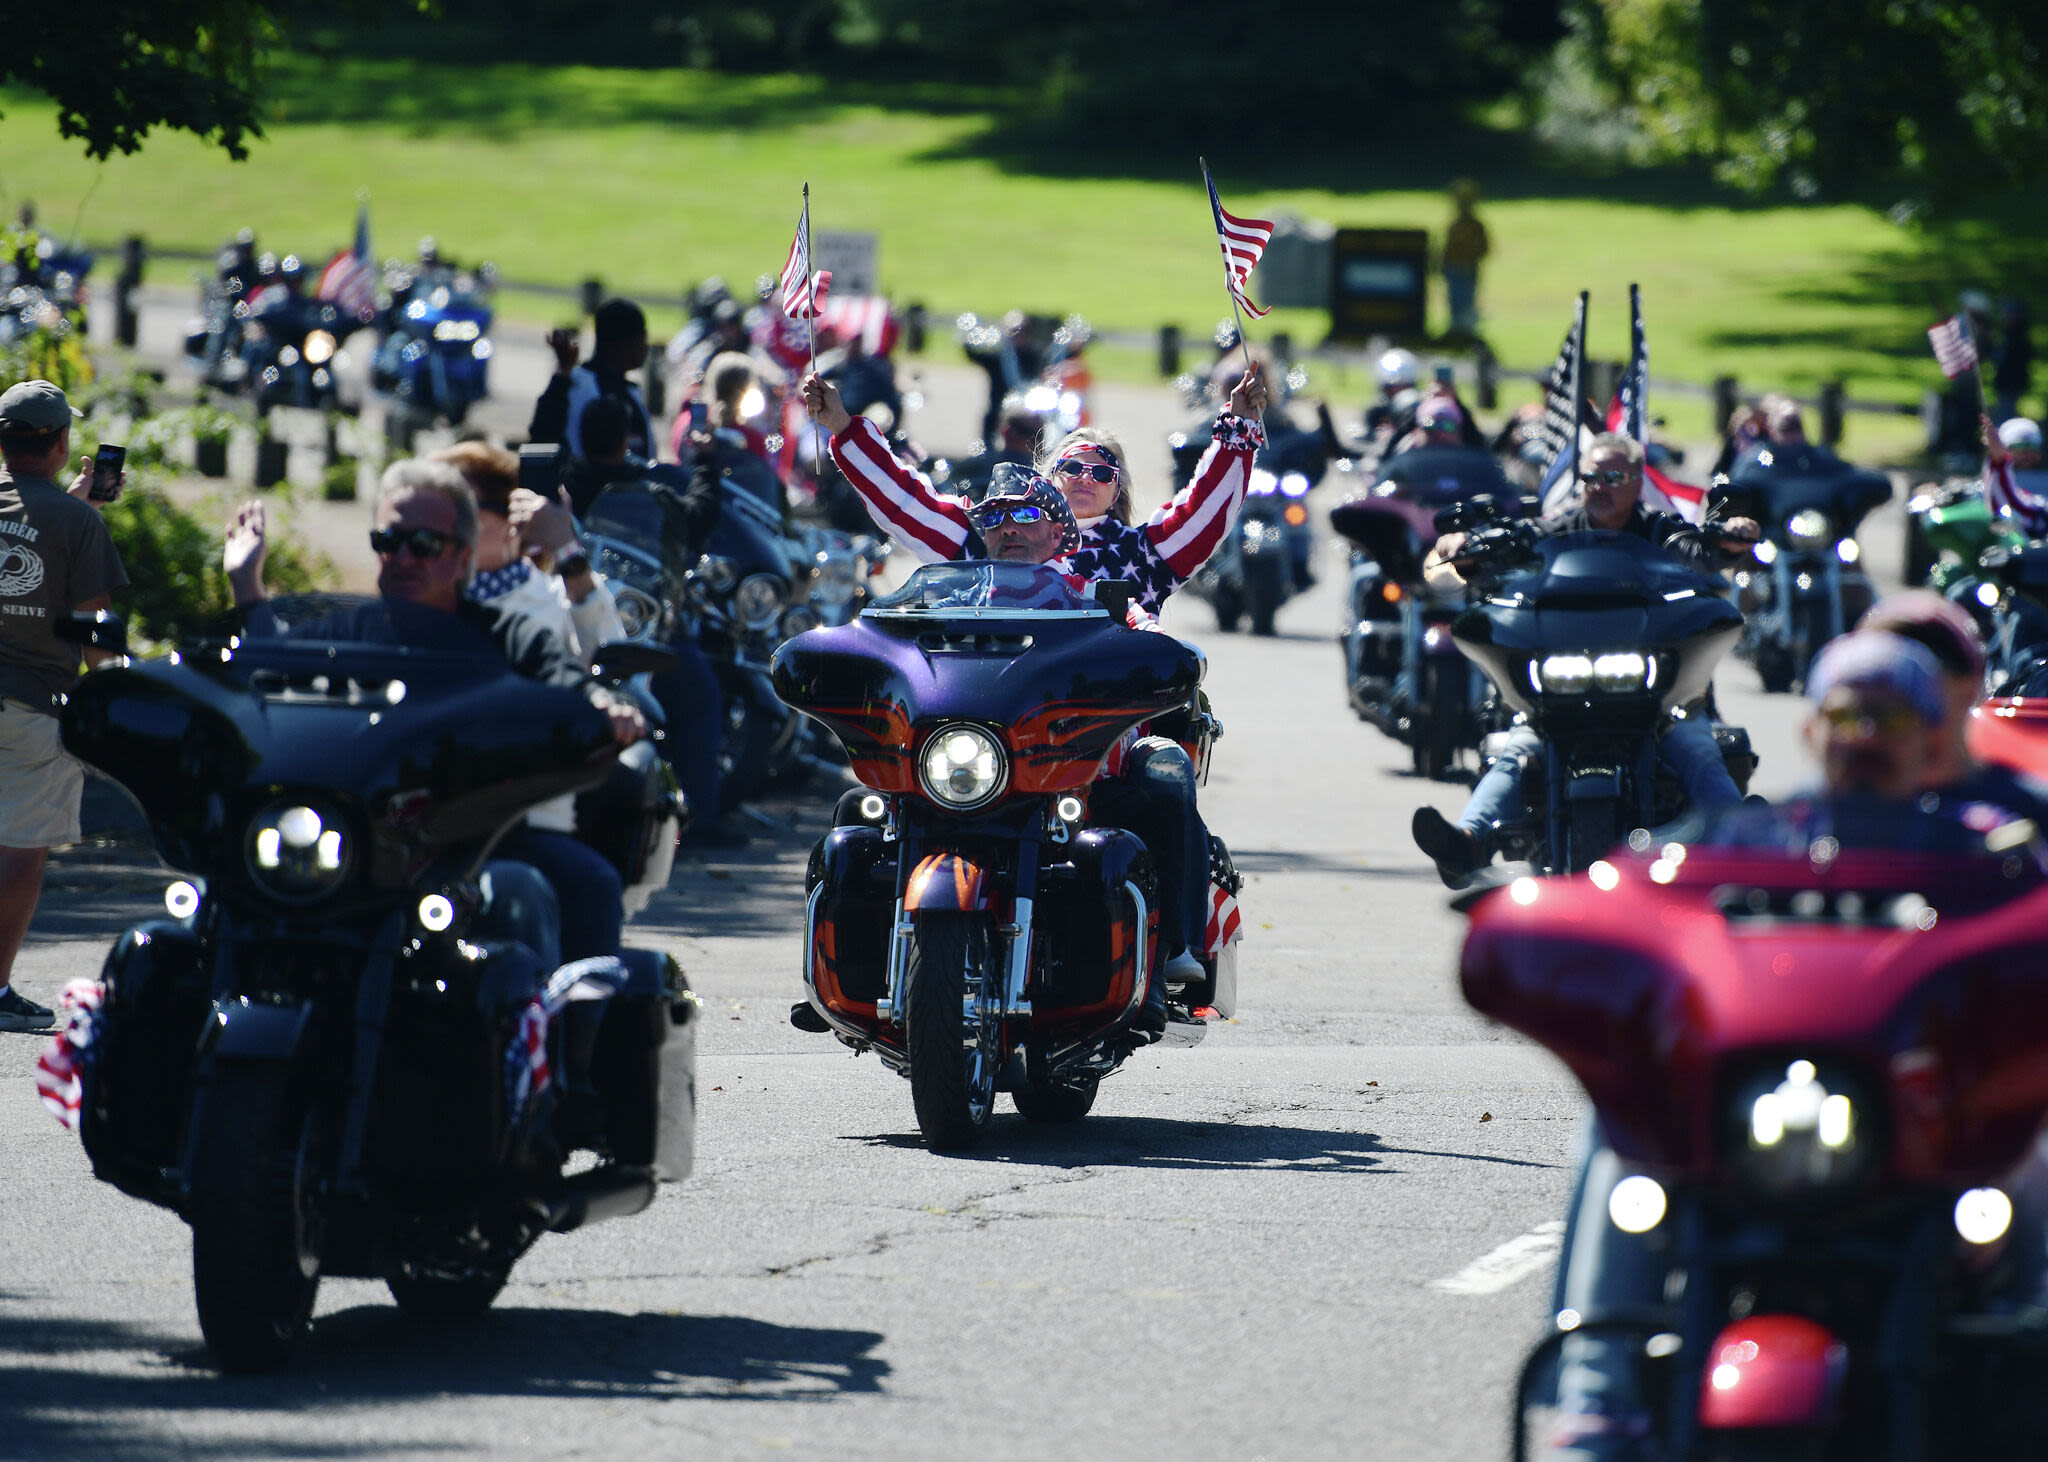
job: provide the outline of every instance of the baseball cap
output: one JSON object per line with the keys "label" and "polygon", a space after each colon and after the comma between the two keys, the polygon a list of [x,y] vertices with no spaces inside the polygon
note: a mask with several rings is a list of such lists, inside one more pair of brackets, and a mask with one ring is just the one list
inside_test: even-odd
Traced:
{"label": "baseball cap", "polygon": [[1944,673],[1980,680],[1985,670],[1985,653],[1975,625],[1966,611],[1937,593],[1923,589],[1891,594],[1870,607],[1855,627],[1860,631],[1884,631],[1916,643],[1929,652]]}
{"label": "baseball cap", "polygon": [[1817,706],[1837,687],[1887,692],[1910,704],[1930,726],[1939,722],[1945,709],[1935,656],[1920,644],[1884,630],[1858,630],[1830,642],[1817,657],[1808,676],[1808,696]]}
{"label": "baseball cap", "polygon": [[81,412],[70,406],[63,392],[53,383],[39,379],[18,383],[0,394],[0,430],[29,433],[53,433],[69,426],[73,418],[82,416]]}
{"label": "baseball cap", "polygon": [[2040,426],[2034,421],[2026,418],[2013,418],[2002,423],[1998,429],[1999,440],[2008,450],[2023,447],[2042,448],[2043,436]]}

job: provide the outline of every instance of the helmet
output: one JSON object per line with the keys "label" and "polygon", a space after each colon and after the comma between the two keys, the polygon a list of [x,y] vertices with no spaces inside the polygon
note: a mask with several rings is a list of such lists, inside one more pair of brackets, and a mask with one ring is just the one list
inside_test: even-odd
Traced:
{"label": "helmet", "polygon": [[1391,393],[1400,389],[1415,386],[1419,378],[1419,366],[1414,354],[1402,349],[1392,349],[1384,353],[1375,364],[1376,377],[1383,390]]}
{"label": "helmet", "polygon": [[287,254],[278,265],[278,270],[287,282],[295,280],[302,274],[303,268],[302,262],[296,254]]}
{"label": "helmet", "polygon": [[2025,448],[2041,449],[2043,445],[2043,436],[2040,426],[2032,419],[2015,417],[1999,425],[1997,433],[2001,444],[2009,450]]}
{"label": "helmet", "polygon": [[418,246],[418,258],[420,263],[430,265],[438,262],[438,246],[436,238],[429,234],[421,239]]}
{"label": "helmet", "polygon": [[267,252],[261,255],[257,262],[257,274],[263,278],[271,278],[277,274],[279,266],[277,256]]}

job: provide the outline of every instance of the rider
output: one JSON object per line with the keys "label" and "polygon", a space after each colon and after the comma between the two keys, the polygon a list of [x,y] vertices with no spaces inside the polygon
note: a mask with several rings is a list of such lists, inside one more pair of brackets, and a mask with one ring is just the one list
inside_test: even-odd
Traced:
{"label": "rider", "polygon": [[[1605,433],[1595,438],[1586,454],[1579,507],[1538,525],[1544,535],[1592,530],[1624,533],[1642,539],[1708,572],[1711,549],[1695,527],[1676,515],[1650,511],[1641,504],[1644,456],[1641,445],[1625,434]],[[1496,824],[1517,805],[1526,758],[1541,752],[1541,738],[1525,724],[1512,731],[1507,746],[1483,774],[1455,824],[1433,807],[1418,808],[1410,823],[1417,846],[1431,857],[1445,883],[1454,886],[1491,859],[1490,837]],[[1698,812],[1736,805],[1742,797],[1729,774],[1706,715],[1675,713],[1659,744],[1660,759],[1678,774],[1689,807]],[[1463,579],[1460,555],[1466,536],[1457,532],[1438,540],[1424,572],[1435,583],[1447,574]],[[1755,521],[1738,517],[1723,524],[1723,553],[1745,553],[1759,535]]]}
{"label": "rider", "polygon": [[1979,418],[1987,453],[1983,474],[1986,501],[2000,515],[2009,518],[2031,539],[2048,538],[2048,472],[2042,471],[2043,439],[2039,424],[2028,418],[2009,419],[1994,430],[1989,416]]}
{"label": "rider", "polygon": [[630,300],[612,298],[599,305],[593,316],[593,348],[590,362],[578,365],[580,350],[575,329],[551,330],[546,339],[557,360],[557,371],[536,404],[527,435],[530,441],[562,443],[572,458],[585,455],[580,430],[584,408],[599,396],[617,399],[627,406],[629,423],[627,445],[633,455],[653,459],[656,437],[640,391],[626,374],[647,365],[648,335],[644,312]]}
{"label": "rider", "polygon": [[1416,407],[1414,428],[1401,438],[1389,456],[1432,446],[1461,446],[1465,444],[1463,412],[1454,398],[1444,394],[1430,394]]}
{"label": "rider", "polygon": [[[520,675],[583,693],[606,715],[621,746],[640,739],[647,730],[637,706],[592,681],[567,642],[542,619],[464,597],[474,566],[478,528],[477,501],[460,473],[446,463],[402,460],[385,470],[370,539],[379,561],[379,602],[282,626],[266,599],[263,570],[267,549],[267,516],[262,502],[249,502],[239,510],[229,532],[223,561],[234,597],[251,635],[399,645],[460,653],[501,654]],[[516,829],[498,844],[499,855],[537,866],[555,886],[563,912],[560,954],[569,960],[618,952],[622,917],[619,876],[611,865],[569,834],[527,826]]]}

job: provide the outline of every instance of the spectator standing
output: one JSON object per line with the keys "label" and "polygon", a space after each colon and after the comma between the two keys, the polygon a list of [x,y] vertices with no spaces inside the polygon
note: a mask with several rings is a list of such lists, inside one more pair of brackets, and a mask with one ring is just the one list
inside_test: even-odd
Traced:
{"label": "spectator standing", "polygon": [[[0,1030],[39,1030],[55,1024],[53,1012],[11,989],[12,968],[37,904],[48,848],[79,840],[84,768],[61,747],[57,717],[62,698],[77,679],[80,653],[54,633],[64,615],[111,608],[111,593],[128,583],[115,546],[89,499],[93,463],[88,456],[68,490],[54,479],[70,461],[72,419],[78,415],[57,385],[34,379],[0,394]],[[106,652],[87,651],[93,664],[109,657]]]}
{"label": "spectator standing", "polygon": [[530,441],[562,443],[573,458],[585,455],[580,432],[585,407],[600,397],[618,400],[626,406],[628,419],[627,446],[635,457],[654,458],[656,435],[639,389],[626,374],[645,365],[649,351],[645,313],[633,302],[615,298],[600,304],[593,318],[593,347],[590,362],[579,364],[580,350],[575,330],[553,330],[546,339],[556,355],[558,370],[537,403],[528,431]]}
{"label": "spectator standing", "polygon": [[1452,335],[1477,335],[1476,292],[1479,266],[1491,251],[1487,231],[1474,212],[1478,187],[1467,178],[1455,181],[1451,190],[1456,210],[1442,250],[1441,265],[1448,294]]}

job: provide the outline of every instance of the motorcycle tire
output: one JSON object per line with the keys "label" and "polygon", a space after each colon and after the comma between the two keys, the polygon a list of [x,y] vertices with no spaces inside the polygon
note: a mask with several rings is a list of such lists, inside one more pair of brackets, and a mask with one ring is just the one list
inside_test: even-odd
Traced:
{"label": "motorcycle tire", "polygon": [[1242,594],[1237,586],[1219,580],[1212,596],[1212,606],[1215,611],[1218,630],[1222,633],[1236,633],[1244,611]]}
{"label": "motorcycle tire", "polygon": [[1621,839],[1618,803],[1598,798],[1572,803],[1569,818],[1570,855],[1567,866],[1561,871],[1573,874],[1580,873],[1613,848]]}
{"label": "motorcycle tire", "polygon": [[1425,710],[1414,730],[1413,757],[1415,775],[1435,780],[1441,780],[1455,767],[1464,712],[1464,687],[1461,665],[1448,674],[1439,668],[1425,668],[1422,701]]}
{"label": "motorcycle tire", "polygon": [[473,1317],[487,1310],[507,1283],[515,1259],[493,1260],[458,1274],[437,1272],[404,1262],[385,1277],[397,1306],[409,1317],[424,1320],[449,1320]]}
{"label": "motorcycle tire", "polygon": [[185,1214],[192,1230],[195,1297],[202,1334],[222,1371],[259,1374],[283,1367],[309,1323],[319,1282],[319,1248],[324,1225],[320,1209],[312,1115],[295,1115],[287,1098],[286,1071],[226,1065],[217,1069],[205,1094],[205,1109],[193,1137],[191,1198]]}
{"label": "motorcycle tire", "polygon": [[1275,623],[1278,609],[1284,597],[1281,566],[1276,560],[1268,564],[1262,562],[1256,566],[1248,562],[1244,587],[1245,607],[1251,633],[1256,636],[1272,637],[1276,632]]}
{"label": "motorcycle tire", "polygon": [[1099,1088],[1099,1078],[1090,1076],[1074,1084],[1059,1083],[1044,1085],[1030,1083],[1019,1087],[1011,1094],[1018,1113],[1033,1122],[1047,1124],[1065,1124],[1080,1121],[1089,1114]]}
{"label": "motorcycle tire", "polygon": [[759,796],[766,786],[772,758],[772,731],[746,693],[745,686],[723,683],[726,721],[719,754],[719,805],[722,810],[734,809]]}
{"label": "motorcycle tire", "polygon": [[1918,516],[1909,514],[1906,525],[1903,564],[1903,582],[1908,588],[1925,586],[1940,556],[1929,543],[1922,522]]}
{"label": "motorcycle tire", "polygon": [[1767,693],[1785,693],[1791,691],[1795,677],[1793,657],[1788,648],[1777,643],[1768,642],[1757,645],[1754,662],[1763,690]]}
{"label": "motorcycle tire", "polygon": [[993,1114],[999,1053],[988,1049],[983,1039],[970,1045],[962,1022],[967,979],[982,980],[990,958],[991,938],[988,916],[976,913],[932,913],[919,917],[904,969],[906,1042],[915,1115],[928,1149],[937,1152],[961,1151],[975,1146]]}

